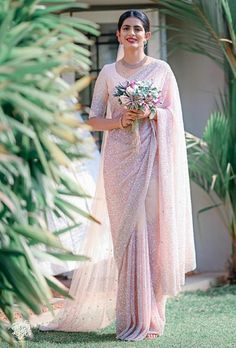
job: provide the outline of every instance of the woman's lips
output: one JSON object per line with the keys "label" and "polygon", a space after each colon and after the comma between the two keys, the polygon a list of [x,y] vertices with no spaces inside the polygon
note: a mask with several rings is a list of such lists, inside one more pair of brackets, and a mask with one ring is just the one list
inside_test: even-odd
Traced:
{"label": "woman's lips", "polygon": [[138,41],[137,40],[133,38],[129,38],[126,40],[130,43],[134,43]]}

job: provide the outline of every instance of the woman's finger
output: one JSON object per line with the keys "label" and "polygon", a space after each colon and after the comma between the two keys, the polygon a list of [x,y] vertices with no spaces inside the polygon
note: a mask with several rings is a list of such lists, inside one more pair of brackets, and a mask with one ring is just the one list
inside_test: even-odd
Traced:
{"label": "woman's finger", "polygon": [[131,115],[132,116],[128,116],[128,119],[133,121],[138,117],[134,117]]}
{"label": "woman's finger", "polygon": [[136,114],[141,114],[144,112],[141,110],[130,110],[132,113],[138,115]]}
{"label": "woman's finger", "polygon": [[145,118],[147,116],[144,114],[139,114],[137,118]]}
{"label": "woman's finger", "polygon": [[136,112],[132,110],[128,111],[128,114],[135,116],[137,116],[137,112]]}
{"label": "woman's finger", "polygon": [[126,119],[131,120],[135,120],[137,118],[132,116],[133,115],[127,115]]}

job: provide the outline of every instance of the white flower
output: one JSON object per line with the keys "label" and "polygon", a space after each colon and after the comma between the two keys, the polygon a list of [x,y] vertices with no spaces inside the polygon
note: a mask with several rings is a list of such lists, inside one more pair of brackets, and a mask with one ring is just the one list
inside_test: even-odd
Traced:
{"label": "white flower", "polygon": [[133,96],[135,92],[135,88],[132,88],[130,85],[128,88],[127,86],[126,92],[128,95]]}
{"label": "white flower", "polygon": [[126,96],[122,95],[119,97],[119,98],[122,104],[125,105],[129,105],[130,103],[130,98]]}
{"label": "white flower", "polygon": [[13,335],[15,335],[19,341],[23,341],[25,337],[30,337],[32,336],[32,332],[31,329],[30,324],[28,321],[24,320],[25,321],[18,321],[14,322],[11,326],[11,328],[13,331]]}

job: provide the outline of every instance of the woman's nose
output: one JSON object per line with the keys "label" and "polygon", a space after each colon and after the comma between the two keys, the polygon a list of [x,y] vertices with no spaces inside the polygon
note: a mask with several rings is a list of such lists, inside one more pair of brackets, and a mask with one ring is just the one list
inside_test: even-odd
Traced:
{"label": "woman's nose", "polygon": [[130,27],[130,35],[135,35],[135,33],[134,28]]}

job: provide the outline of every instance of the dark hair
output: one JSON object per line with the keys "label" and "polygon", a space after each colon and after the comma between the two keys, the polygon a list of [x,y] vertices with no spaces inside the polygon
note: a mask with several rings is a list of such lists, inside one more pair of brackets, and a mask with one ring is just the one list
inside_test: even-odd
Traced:
{"label": "dark hair", "polygon": [[127,18],[134,17],[139,19],[143,24],[143,25],[145,32],[149,32],[150,30],[150,23],[149,19],[145,13],[139,10],[129,10],[125,12],[120,16],[118,23],[118,30],[120,31],[121,28],[123,23]]}

